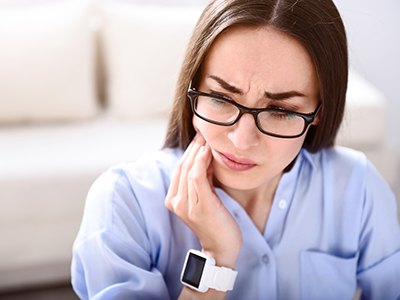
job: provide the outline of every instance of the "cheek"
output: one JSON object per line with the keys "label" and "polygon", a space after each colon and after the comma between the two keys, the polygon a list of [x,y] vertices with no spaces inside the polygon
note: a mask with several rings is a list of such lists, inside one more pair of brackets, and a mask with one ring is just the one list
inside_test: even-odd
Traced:
{"label": "cheek", "polygon": [[298,154],[302,147],[304,140],[303,136],[298,138],[290,139],[277,138],[268,136],[265,136],[254,154],[254,157],[263,157],[262,161],[262,165],[267,169],[273,172],[279,172],[286,168],[293,160]]}
{"label": "cheek", "polygon": [[193,115],[192,122],[193,125],[196,131],[197,132],[201,132],[201,129],[199,129],[199,125],[200,121],[198,117],[195,115]]}
{"label": "cheek", "polygon": [[208,144],[209,144],[218,137],[220,137],[222,132],[224,131],[225,127],[212,124],[205,121],[201,119],[196,116],[193,116],[193,125],[196,131],[197,132],[202,135]]}
{"label": "cheek", "polygon": [[275,145],[275,151],[274,151],[278,157],[276,157],[279,162],[280,160],[284,169],[298,154],[301,149],[304,142],[305,137],[299,137],[301,138],[289,139],[282,139],[276,142]]}
{"label": "cheek", "polygon": [[[250,150],[250,151],[254,156],[259,158],[263,156],[268,157],[264,161],[270,166],[274,166],[280,168],[284,168],[296,157],[304,142],[306,134],[296,139],[284,139],[276,138],[264,135],[261,136],[260,142],[257,147]],[[207,122],[195,116],[193,118],[193,125],[196,131],[203,136],[207,144],[209,144],[212,148],[216,148],[220,150],[225,149],[224,147],[231,145],[228,137],[229,127],[215,125]],[[228,149],[232,150],[234,149],[230,148]]]}

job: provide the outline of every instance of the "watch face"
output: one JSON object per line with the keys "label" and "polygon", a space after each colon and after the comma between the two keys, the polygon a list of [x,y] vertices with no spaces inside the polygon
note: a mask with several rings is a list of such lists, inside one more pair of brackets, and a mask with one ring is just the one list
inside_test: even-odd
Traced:
{"label": "watch face", "polygon": [[193,253],[189,253],[189,254],[184,272],[182,277],[182,281],[197,288],[199,288],[200,282],[206,261],[206,259]]}

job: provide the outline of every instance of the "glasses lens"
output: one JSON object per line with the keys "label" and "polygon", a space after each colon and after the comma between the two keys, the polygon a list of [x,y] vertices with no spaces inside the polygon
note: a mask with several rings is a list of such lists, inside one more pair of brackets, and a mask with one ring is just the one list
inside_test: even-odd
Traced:
{"label": "glasses lens", "polygon": [[283,136],[295,136],[300,134],[303,132],[305,125],[305,120],[301,117],[295,114],[288,112],[276,110],[277,111],[268,111],[262,112],[258,114],[258,121],[259,125],[265,132]]}
{"label": "glasses lens", "polygon": [[[294,113],[286,111],[276,110],[270,110],[257,113],[244,108],[244,114],[246,112],[257,115],[257,124],[260,130],[267,134],[277,135],[283,137],[294,137],[302,134],[307,124],[305,119]],[[241,112],[239,108],[235,105],[226,100],[208,95],[196,95],[195,98],[192,98],[196,114],[209,122],[221,125],[232,125],[237,121],[238,117]]]}
{"label": "glasses lens", "polygon": [[240,112],[238,108],[234,105],[222,99],[207,96],[199,95],[197,98],[195,109],[198,114],[203,117],[211,121],[217,122],[222,124],[224,123],[229,124],[235,121]]}

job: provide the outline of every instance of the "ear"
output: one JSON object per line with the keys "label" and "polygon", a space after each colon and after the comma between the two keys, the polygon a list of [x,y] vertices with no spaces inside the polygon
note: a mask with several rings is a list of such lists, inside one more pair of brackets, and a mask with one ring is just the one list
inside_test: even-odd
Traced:
{"label": "ear", "polygon": [[320,108],[315,118],[312,123],[312,125],[316,126],[318,125],[320,121],[321,115],[323,108],[324,107],[320,107]]}
{"label": "ear", "polygon": [[314,120],[313,119],[312,125],[317,126],[319,124],[320,118],[320,112],[319,112]]}

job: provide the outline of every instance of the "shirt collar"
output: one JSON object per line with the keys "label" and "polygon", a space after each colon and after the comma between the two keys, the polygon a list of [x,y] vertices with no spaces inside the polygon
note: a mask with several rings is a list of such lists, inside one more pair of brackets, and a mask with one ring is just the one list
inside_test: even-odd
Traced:
{"label": "shirt collar", "polygon": [[304,161],[308,163],[313,170],[316,166],[315,162],[313,158],[313,154],[311,153],[307,150],[303,148],[302,148],[299,154],[299,156],[303,156],[301,157],[305,160]]}

